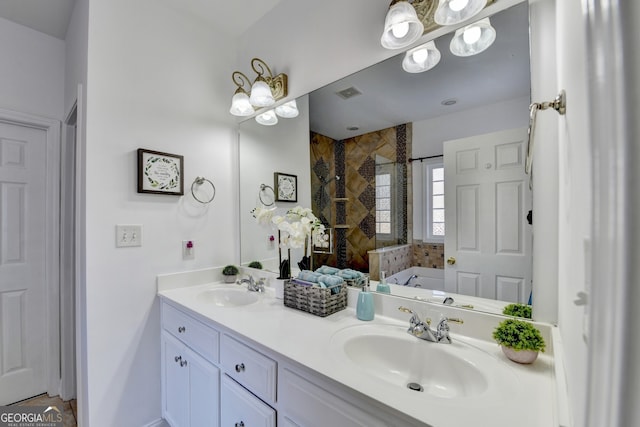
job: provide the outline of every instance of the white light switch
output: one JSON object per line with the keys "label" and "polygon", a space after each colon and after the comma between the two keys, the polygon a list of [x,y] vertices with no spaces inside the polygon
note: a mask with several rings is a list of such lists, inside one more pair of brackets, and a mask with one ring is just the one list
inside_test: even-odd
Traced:
{"label": "white light switch", "polygon": [[116,247],[137,247],[142,246],[142,225],[116,225]]}

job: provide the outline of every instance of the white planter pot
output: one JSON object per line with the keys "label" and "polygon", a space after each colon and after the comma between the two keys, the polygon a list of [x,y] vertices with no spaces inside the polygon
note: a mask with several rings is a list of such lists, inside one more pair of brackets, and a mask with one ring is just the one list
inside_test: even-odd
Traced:
{"label": "white planter pot", "polygon": [[518,363],[525,364],[530,364],[534,362],[538,356],[538,351],[528,350],[523,350],[517,351],[510,347],[501,346],[503,353],[511,360]]}

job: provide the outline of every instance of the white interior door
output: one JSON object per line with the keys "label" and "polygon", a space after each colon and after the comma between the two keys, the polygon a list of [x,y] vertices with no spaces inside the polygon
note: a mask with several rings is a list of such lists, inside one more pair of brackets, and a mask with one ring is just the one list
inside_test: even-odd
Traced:
{"label": "white interior door", "polygon": [[513,302],[527,302],[531,288],[532,261],[531,257],[532,249],[531,229],[526,218],[532,204],[531,192],[528,185],[528,177],[524,172],[527,133],[526,129],[515,129],[444,142],[445,188],[445,291]]}
{"label": "white interior door", "polygon": [[46,271],[46,210],[47,136],[45,130],[0,122],[0,405],[15,402],[47,391],[47,347],[48,343]]}

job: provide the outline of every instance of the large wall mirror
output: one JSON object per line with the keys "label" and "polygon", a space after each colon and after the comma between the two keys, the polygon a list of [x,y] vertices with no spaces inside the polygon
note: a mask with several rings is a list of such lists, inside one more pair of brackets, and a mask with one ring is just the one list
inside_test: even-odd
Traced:
{"label": "large wall mirror", "polygon": [[[453,33],[441,36],[434,41],[441,54],[440,64],[429,71],[413,74],[402,71],[403,53],[297,99],[301,114],[296,119],[282,119],[276,126],[264,127],[250,119],[240,124],[241,262],[261,261],[265,269],[276,271],[280,256],[273,231],[257,224],[250,211],[262,204],[261,195],[269,202],[269,195],[262,193],[263,184],[273,186],[274,171],[297,176],[297,203],[275,202],[274,206],[280,213],[298,204],[311,208],[331,229],[334,251],[313,256],[316,263],[368,271],[370,251],[405,244],[415,264],[442,272],[443,289],[498,300],[528,302],[531,286],[531,231],[524,219],[532,203],[526,177],[508,178],[509,185],[489,184],[500,191],[488,197],[476,182],[465,181],[473,168],[488,170],[518,169],[524,158],[530,96],[528,2],[522,2],[490,17],[497,34],[494,44],[483,53],[461,58],[448,51]],[[493,223],[511,224],[508,232],[492,229],[493,253],[482,253],[478,236],[490,226],[477,222],[480,208],[494,211]],[[444,196],[455,207],[439,213],[437,183],[432,172],[443,164],[447,179],[460,181],[460,186]],[[484,266],[481,272],[467,272],[457,266],[470,262]],[[510,267],[508,274],[489,271],[494,263]],[[409,297],[421,296],[422,288],[406,287]],[[376,264],[374,278],[380,270],[396,273],[391,266]],[[293,265],[305,254],[301,248],[291,255]],[[478,256],[472,261],[464,257],[475,251]],[[493,283],[487,291],[480,284]],[[454,257],[459,264],[446,264]],[[435,232],[433,227],[444,230],[444,234]],[[379,202],[387,196],[388,204]],[[510,203],[512,210],[502,210]]]}

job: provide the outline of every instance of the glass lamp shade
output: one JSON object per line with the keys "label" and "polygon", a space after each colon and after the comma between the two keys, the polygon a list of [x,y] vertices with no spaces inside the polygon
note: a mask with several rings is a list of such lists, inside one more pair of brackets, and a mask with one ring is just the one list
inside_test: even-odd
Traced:
{"label": "glass lamp shade", "polygon": [[407,51],[403,60],[402,66],[405,71],[411,73],[418,73],[426,71],[436,66],[439,62],[441,58],[441,54],[435,45],[434,41],[430,41],[424,44]]}
{"label": "glass lamp shade", "polygon": [[434,15],[434,21],[440,25],[453,25],[468,20],[477,14],[485,7],[487,0],[439,0],[439,4]]}
{"label": "glass lamp shade", "polygon": [[296,118],[299,114],[299,109],[298,111],[296,100],[292,100],[275,108],[275,113],[279,116],[283,118]]}
{"label": "glass lamp shade", "polygon": [[265,107],[273,105],[275,102],[273,95],[269,86],[262,77],[258,77],[254,82],[251,89],[250,102],[252,106],[259,107]]}
{"label": "glass lamp shade", "polygon": [[254,109],[250,103],[248,94],[242,90],[235,93],[232,99],[232,105],[231,103],[230,113],[233,115],[242,117],[244,116],[248,116],[254,113]]}
{"label": "glass lamp shade", "polygon": [[396,49],[406,47],[418,39],[424,33],[424,26],[417,16],[416,10],[411,4],[406,1],[401,1],[391,6],[387,13],[384,26],[384,31],[381,38],[381,43],[384,48],[391,49]]}
{"label": "glass lamp shade", "polygon": [[259,124],[268,126],[272,126],[278,123],[278,119],[274,110],[273,109],[265,112],[256,116],[256,120]]}
{"label": "glass lamp shade", "polygon": [[463,57],[477,54],[484,51],[495,41],[496,35],[496,30],[492,27],[488,17],[472,24],[456,30],[455,34],[450,43],[450,50],[454,55]]}

